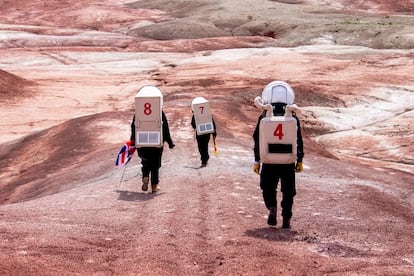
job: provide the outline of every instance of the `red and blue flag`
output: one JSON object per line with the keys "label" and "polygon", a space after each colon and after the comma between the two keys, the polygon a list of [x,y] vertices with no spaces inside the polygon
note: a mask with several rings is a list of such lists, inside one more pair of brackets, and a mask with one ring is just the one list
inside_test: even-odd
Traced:
{"label": "red and blue flag", "polygon": [[133,155],[136,149],[134,144],[129,140],[123,145],[117,156],[115,164],[118,168],[123,166],[127,164],[129,162]]}

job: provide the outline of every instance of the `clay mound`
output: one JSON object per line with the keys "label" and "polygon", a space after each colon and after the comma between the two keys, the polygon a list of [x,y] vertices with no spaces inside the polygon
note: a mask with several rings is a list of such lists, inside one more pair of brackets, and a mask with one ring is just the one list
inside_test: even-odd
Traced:
{"label": "clay mound", "polygon": [[253,20],[241,25],[237,27],[233,30],[234,35],[245,36],[261,36],[274,38],[278,38],[283,37],[293,31],[297,27],[275,20]]}
{"label": "clay mound", "polygon": [[15,75],[7,72],[0,69],[0,101],[9,101],[17,98],[28,97],[32,96],[33,92],[32,87],[35,83]]}
{"label": "clay mound", "polygon": [[126,7],[137,9],[152,9],[165,11],[171,14],[175,17],[180,18],[187,16],[189,14],[194,14],[201,10],[205,7],[208,6],[209,2],[204,0],[178,1],[152,0],[154,1],[136,1],[125,4]]}
{"label": "clay mound", "polygon": [[[413,14],[413,1],[359,1],[339,0],[328,3],[324,1],[262,1],[257,3],[257,7],[253,10],[247,3],[238,3],[237,7],[226,1],[213,4],[207,1],[184,1],[174,2],[162,0],[144,2],[140,1],[126,5],[131,8],[141,9],[145,8],[161,10],[176,19],[171,20],[166,17],[148,21],[145,26],[134,27],[130,25],[128,35],[160,40],[187,39],[230,36],[260,36],[273,39],[273,46],[290,47],[313,44],[344,45],[357,45],[375,48],[394,48],[409,49],[413,47],[412,31],[406,22],[409,18],[389,15],[400,14]],[[357,15],[366,14],[379,14],[379,16],[366,17],[362,21]],[[308,7],[314,3],[314,8]],[[328,13],[326,7],[331,7]],[[347,14],[342,17],[341,12]],[[402,26],[396,30],[395,26]]]}
{"label": "clay mound", "polygon": [[182,19],[177,19],[166,22],[162,22],[155,24],[138,28],[131,28],[127,33],[128,35],[133,36],[144,37],[159,40],[186,39],[192,39],[214,37],[226,37],[231,35],[230,33],[219,28],[218,28],[213,24],[209,22],[204,22],[196,21],[186,18]]}
{"label": "clay mound", "polygon": [[349,10],[373,11],[377,12],[396,13],[410,14],[414,13],[414,1],[410,0],[374,0],[362,1],[346,0],[341,1],[348,11]]}
{"label": "clay mound", "polygon": [[[115,157],[103,153],[105,144],[97,134],[104,133],[108,128],[106,123],[114,118],[129,119],[119,112],[107,112],[69,120],[62,124],[28,136],[21,141],[3,144],[0,147],[0,172],[3,177],[0,186],[0,204],[19,202],[52,194],[69,189],[96,177],[102,174],[102,170],[109,169],[113,163],[107,160]],[[105,158],[95,158],[104,154]],[[110,151],[114,155],[115,149]]]}

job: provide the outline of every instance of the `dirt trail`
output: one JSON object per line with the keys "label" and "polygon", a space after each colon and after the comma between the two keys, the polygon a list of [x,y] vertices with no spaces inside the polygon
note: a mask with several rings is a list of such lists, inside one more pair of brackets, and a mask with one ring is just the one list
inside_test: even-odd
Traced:
{"label": "dirt trail", "polygon": [[[219,156],[212,155],[208,168],[199,169],[198,155],[191,139],[185,141],[176,141],[177,146],[172,150],[165,149],[161,178],[162,189],[158,194],[143,193],[140,189],[140,167],[136,155],[127,168],[120,184],[121,171],[111,171],[79,187],[53,195],[19,204],[3,205],[0,210],[2,217],[2,240],[1,269],[3,274],[12,274],[16,271],[31,274],[43,273],[54,275],[63,273],[143,274],[168,275],[175,274],[260,274],[270,272],[289,274],[343,273],[349,271],[360,274],[399,273],[409,275],[412,271],[412,258],[410,244],[401,240],[401,236],[407,241],[412,240],[414,213],[407,203],[409,196],[403,189],[394,189],[395,176],[382,172],[367,178],[372,169],[358,165],[344,165],[341,161],[323,158],[311,155],[307,157],[305,173],[298,175],[298,195],[294,206],[293,230],[272,229],[265,225],[267,215],[257,183],[258,177],[249,171],[250,148],[245,145],[237,145],[237,140],[221,139]],[[404,182],[409,183],[414,179],[409,176]],[[179,129],[173,128],[173,133],[178,133]]]}

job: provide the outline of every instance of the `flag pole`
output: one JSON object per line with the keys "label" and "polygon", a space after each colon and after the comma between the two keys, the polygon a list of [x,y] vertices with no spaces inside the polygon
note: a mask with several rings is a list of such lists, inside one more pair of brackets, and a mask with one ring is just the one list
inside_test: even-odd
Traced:
{"label": "flag pole", "polygon": [[127,165],[131,159],[131,157],[129,157],[124,166],[120,181],[117,187],[121,187],[120,186],[122,182],[124,177],[124,173],[125,173]]}

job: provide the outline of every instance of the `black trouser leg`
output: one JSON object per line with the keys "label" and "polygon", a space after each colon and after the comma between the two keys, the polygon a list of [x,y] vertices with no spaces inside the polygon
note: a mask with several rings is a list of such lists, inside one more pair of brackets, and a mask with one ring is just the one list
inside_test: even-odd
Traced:
{"label": "black trouser leg", "polygon": [[196,138],[197,140],[198,148],[201,158],[200,158],[202,163],[205,164],[206,164],[209,159],[208,146],[210,139],[210,134],[204,134],[206,135],[201,135]]}
{"label": "black trouser leg", "polygon": [[142,178],[147,177],[149,177],[151,169],[150,171],[150,164],[149,160],[143,158],[141,161],[142,166],[141,168],[142,174]]}
{"label": "black trouser leg", "polygon": [[151,183],[154,184],[158,184],[159,182],[159,170],[161,166],[161,162],[163,150],[162,148],[156,152],[151,163]]}
{"label": "black trouser leg", "polygon": [[159,169],[161,166],[161,162],[163,150],[162,146],[161,148],[145,148],[139,149],[139,155],[141,159],[142,169],[142,177],[151,177],[151,183],[154,184],[158,184],[159,182]]}
{"label": "black trouser leg", "polygon": [[281,204],[282,210],[282,216],[287,219],[290,219],[292,216],[292,208],[294,200],[294,196],[296,195],[295,180],[295,164],[287,164],[281,175],[281,191],[283,196]]}
{"label": "black trouser leg", "polygon": [[275,165],[271,164],[263,164],[262,167],[260,178],[260,186],[262,190],[263,197],[265,204],[265,205],[268,209],[272,208],[277,207],[277,200],[276,198],[277,192],[276,192],[279,179],[278,175],[274,172]]}
{"label": "black trouser leg", "polygon": [[153,167],[151,171],[151,183],[154,184],[158,184],[159,182],[159,168],[157,167]]}

